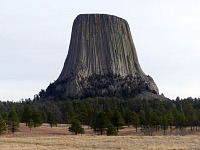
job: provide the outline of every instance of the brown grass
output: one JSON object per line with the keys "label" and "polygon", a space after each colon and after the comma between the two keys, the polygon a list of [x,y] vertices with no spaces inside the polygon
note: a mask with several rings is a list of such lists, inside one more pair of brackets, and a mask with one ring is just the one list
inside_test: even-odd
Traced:
{"label": "brown grass", "polygon": [[120,131],[118,136],[101,136],[95,135],[93,131],[87,127],[85,127],[86,134],[76,136],[68,132],[68,125],[61,124],[56,127],[50,128],[46,123],[40,127],[35,128],[30,132],[29,128],[25,127],[25,124],[20,124],[20,130],[14,134],[5,134],[0,137],[0,149],[7,150],[13,150],[11,149],[20,150],[24,150],[33,149],[40,150],[72,149],[72,150],[79,149],[85,150],[102,149],[107,149],[112,150],[117,149],[126,150],[143,150],[147,149],[152,150],[157,150],[164,149],[171,150],[196,149],[194,150],[200,149],[200,135],[196,133],[196,134],[181,136],[175,136],[171,135],[163,136],[162,135],[158,136],[143,136],[142,133],[136,133],[134,128],[126,128]]}

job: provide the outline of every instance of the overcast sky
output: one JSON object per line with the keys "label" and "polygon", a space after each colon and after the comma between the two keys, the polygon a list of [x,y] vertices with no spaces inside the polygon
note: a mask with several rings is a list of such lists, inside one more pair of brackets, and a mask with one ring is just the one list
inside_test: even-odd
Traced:
{"label": "overcast sky", "polygon": [[0,0],[0,100],[12,100],[17,101],[23,98],[31,98],[42,89],[46,89],[50,82],[56,80],[62,69],[68,50],[71,34],[72,23],[78,14],[89,13],[100,13],[116,15],[125,19],[128,21],[136,48],[140,64],[145,73],[153,77],[161,93],[174,100],[178,95],[182,98],[193,97],[200,97],[200,0],[120,0],[115,0],[111,1],[107,0],[101,0],[97,1],[93,0],[73,0],[69,1],[65,0]]}

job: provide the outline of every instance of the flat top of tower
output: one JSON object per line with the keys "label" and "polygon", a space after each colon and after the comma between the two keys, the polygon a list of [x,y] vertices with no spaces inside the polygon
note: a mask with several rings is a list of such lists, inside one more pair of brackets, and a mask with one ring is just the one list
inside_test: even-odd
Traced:
{"label": "flat top of tower", "polygon": [[96,13],[98,14],[79,14],[76,18],[75,20],[83,19],[83,18],[87,20],[89,20],[93,18],[100,19],[101,20],[102,19],[103,20],[108,19],[122,21],[127,23],[128,22],[124,19],[120,17],[114,15],[106,14],[100,14]]}

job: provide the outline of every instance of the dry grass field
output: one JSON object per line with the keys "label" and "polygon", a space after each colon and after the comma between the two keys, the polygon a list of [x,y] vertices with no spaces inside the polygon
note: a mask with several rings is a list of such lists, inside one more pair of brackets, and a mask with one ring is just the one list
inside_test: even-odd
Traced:
{"label": "dry grass field", "polygon": [[36,150],[58,150],[56,149],[63,150],[65,149],[80,150],[106,149],[113,150],[117,149],[122,150],[147,150],[145,149],[154,150],[164,150],[162,149],[171,150],[182,150],[189,149],[200,150],[200,133],[188,134],[184,136],[178,136],[170,135],[164,136],[160,135],[150,136],[143,136],[142,133],[136,133],[134,128],[126,128],[120,131],[118,136],[103,136],[95,135],[92,130],[85,127],[85,134],[76,136],[68,132],[68,125],[59,125],[56,127],[50,128],[49,125],[45,124],[40,127],[35,128],[30,131],[24,124],[20,124],[19,131],[14,134],[5,134],[0,137],[0,149],[5,150],[27,150],[31,149]]}

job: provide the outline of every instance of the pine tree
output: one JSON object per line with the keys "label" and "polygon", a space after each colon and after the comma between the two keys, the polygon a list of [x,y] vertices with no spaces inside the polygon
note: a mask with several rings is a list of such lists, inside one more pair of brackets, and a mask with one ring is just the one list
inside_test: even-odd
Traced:
{"label": "pine tree", "polygon": [[33,111],[29,105],[25,107],[22,115],[22,120],[25,121],[26,126],[28,126],[28,122],[32,117],[32,113]]}
{"label": "pine tree", "polygon": [[92,126],[94,130],[95,131],[101,134],[102,136],[103,134],[106,129],[108,124],[110,123],[105,113],[103,112],[99,112],[101,113],[98,113]]}
{"label": "pine tree", "polygon": [[124,112],[124,116],[125,124],[129,126],[128,127],[133,123],[132,112],[130,109],[126,109]]}
{"label": "pine tree", "polygon": [[0,117],[0,135],[3,134],[4,131],[6,131],[6,124],[4,120],[3,120],[1,116]]}
{"label": "pine tree", "polygon": [[121,114],[121,113],[117,111],[118,112],[115,112],[112,118],[112,122],[114,126],[116,126],[118,132],[120,126],[123,126],[125,123],[124,119]]}
{"label": "pine tree", "polygon": [[185,110],[185,115],[188,121],[189,126],[190,124],[191,130],[193,130],[193,126],[194,126],[197,119],[197,117],[195,109],[193,108],[191,104],[187,104]]}
{"label": "pine tree", "polygon": [[11,111],[8,116],[8,130],[12,132],[12,133],[16,132],[19,127],[19,123],[20,123],[18,115],[15,111]]}
{"label": "pine tree", "polygon": [[169,124],[168,119],[166,115],[163,115],[162,120],[162,128],[164,132],[164,135],[166,135],[166,131],[167,129]]}
{"label": "pine tree", "polygon": [[34,123],[34,127],[37,127],[42,125],[43,123],[41,115],[35,110],[33,110],[31,119],[32,119]]}
{"label": "pine tree", "polygon": [[51,111],[48,115],[48,117],[47,121],[50,125],[51,129],[54,125],[57,125],[57,122],[52,112]]}
{"label": "pine tree", "polygon": [[175,113],[175,121],[174,121],[176,128],[183,129],[181,128],[186,127],[188,122],[186,116],[185,118],[185,114],[181,111],[175,110],[174,115]]}
{"label": "pine tree", "polygon": [[171,130],[173,123],[174,125],[174,117],[172,113],[172,111],[168,111],[170,112],[167,112],[167,117],[166,115],[168,122],[168,123],[170,127]]}
{"label": "pine tree", "polygon": [[79,120],[75,119],[74,118],[71,122],[71,126],[67,129],[71,132],[74,132],[75,135],[80,134],[84,134],[84,129],[81,124]]}
{"label": "pine tree", "polygon": [[148,121],[147,120],[146,113],[143,109],[142,111],[141,109],[139,117],[140,118],[141,126],[142,124],[143,128],[147,128],[145,127],[148,126]]}
{"label": "pine tree", "polygon": [[156,113],[155,111],[151,113],[150,116],[150,125],[152,129],[153,127],[156,131],[156,133],[159,129],[159,126],[161,122],[161,119],[157,112]]}
{"label": "pine tree", "polygon": [[34,128],[34,122],[31,118],[28,122],[28,127],[30,128],[30,132],[33,126]]}
{"label": "pine tree", "polygon": [[140,125],[140,120],[138,115],[134,112],[132,112],[131,115],[131,122],[134,128],[135,126],[136,129],[136,133],[137,131],[137,129]]}
{"label": "pine tree", "polygon": [[112,125],[111,123],[107,125],[107,129],[106,133],[108,136],[117,135],[118,135],[116,128],[113,124]]}

